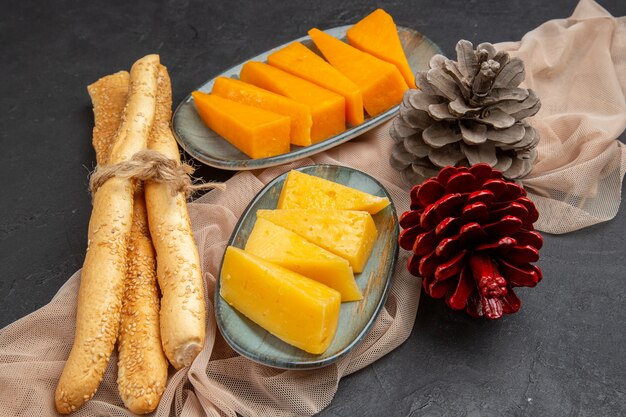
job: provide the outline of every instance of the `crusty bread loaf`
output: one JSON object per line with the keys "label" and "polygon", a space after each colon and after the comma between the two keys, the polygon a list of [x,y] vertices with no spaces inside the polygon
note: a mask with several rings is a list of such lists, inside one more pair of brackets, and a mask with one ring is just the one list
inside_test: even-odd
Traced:
{"label": "crusty bread loaf", "polygon": [[[188,214],[185,195],[181,192],[173,197],[168,185],[146,181],[145,192],[150,231],[157,256],[157,277],[162,294],[160,320],[163,349],[170,362],[177,369],[190,365],[202,348],[205,340],[206,310],[204,299],[204,289],[197,247],[193,236]],[[154,127],[148,142],[149,149],[157,151],[172,159],[180,161],[179,151],[169,124],[171,116],[171,89],[170,80],[165,67],[161,67],[159,74],[159,93]]]}
{"label": "crusty bread loaf", "polygon": [[[68,413],[77,409],[94,395],[100,383],[118,335],[123,287],[127,266],[127,249],[132,221],[134,188],[131,179],[111,178],[96,191],[93,200],[93,208],[88,231],[88,248],[82,271],[78,300],[74,343],[55,392],[55,404],[59,413]],[[111,149],[109,163],[113,164],[130,159],[136,152],[145,149],[148,135],[154,120],[159,56],[149,55],[135,62],[130,73],[130,89],[122,123],[116,134],[116,139]]]}
{"label": "crusty bread loaf", "polygon": [[151,413],[157,406],[167,383],[168,363],[161,346],[159,319],[159,298],[156,275],[156,259],[148,228],[143,188],[138,186],[135,192],[132,224],[128,250],[128,269],[125,280],[118,345],[119,356],[118,361],[118,389],[126,407],[135,414]]}

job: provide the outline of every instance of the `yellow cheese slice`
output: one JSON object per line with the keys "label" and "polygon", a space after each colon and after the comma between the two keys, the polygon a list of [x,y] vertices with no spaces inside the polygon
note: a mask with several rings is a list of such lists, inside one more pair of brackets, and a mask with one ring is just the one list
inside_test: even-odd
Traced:
{"label": "yellow cheese slice", "polygon": [[376,196],[318,177],[293,170],[289,172],[281,193],[278,204],[278,209],[313,208],[325,208],[345,210],[361,210],[374,214],[389,205],[390,201],[386,198]]}
{"label": "yellow cheese slice", "polygon": [[314,43],[331,65],[336,68],[359,87],[362,93],[364,106],[368,114],[373,117],[400,103],[408,87],[402,75],[396,66],[358,49],[326,33],[314,28],[308,32]]}
{"label": "yellow cheese slice", "polygon": [[332,342],[337,328],[341,299],[339,292],[320,283],[231,246],[226,249],[220,277],[220,295],[229,304],[258,325],[285,342],[313,354],[323,353]]}
{"label": "yellow cheese slice", "polygon": [[211,94],[206,94],[195,90],[192,94],[195,105],[201,118],[206,125],[252,159],[264,158],[286,153],[290,151],[290,117],[246,105]]}
{"label": "yellow cheese slice", "polygon": [[267,58],[267,62],[271,65],[297,76],[343,96],[344,96],[346,105],[346,121],[355,126],[364,122],[363,101],[362,94],[358,86],[351,81],[344,75],[314,52],[299,42],[293,42],[293,43],[271,54]]}
{"label": "yellow cheese slice", "polygon": [[415,76],[409,65],[398,34],[397,27],[394,22],[392,16],[381,9],[377,9],[350,28],[346,34],[349,44],[363,51],[370,53],[378,58],[393,64],[400,70],[406,82],[410,88],[416,88],[415,81]]}
{"label": "yellow cheese slice", "polygon": [[262,218],[294,232],[315,244],[347,260],[356,274],[362,272],[375,243],[377,235],[376,227],[370,214],[363,211],[320,209],[285,209],[283,210],[257,210],[257,218]]}
{"label": "yellow cheese slice", "polygon": [[340,292],[342,301],[354,301],[363,299],[362,294],[355,281],[352,269],[348,261],[308,241],[297,234],[264,219],[258,218],[245,246],[245,251],[324,284]]}
{"label": "yellow cheese slice", "polygon": [[240,74],[241,80],[307,105],[310,109],[312,117],[311,138],[312,143],[316,143],[342,132],[346,129],[345,124],[345,98],[340,95],[301,78],[279,69],[261,62],[248,61],[242,68]]}

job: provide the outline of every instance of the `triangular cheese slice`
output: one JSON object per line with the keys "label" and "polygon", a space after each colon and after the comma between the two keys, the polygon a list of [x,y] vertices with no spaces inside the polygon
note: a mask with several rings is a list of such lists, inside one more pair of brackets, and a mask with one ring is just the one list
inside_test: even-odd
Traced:
{"label": "triangular cheese slice", "polygon": [[309,106],[312,117],[311,138],[312,142],[316,143],[345,131],[345,101],[344,97],[320,86],[272,66],[261,62],[249,61],[243,65],[240,74],[240,79],[245,82],[273,92]]}
{"label": "triangular cheese slice", "polygon": [[288,209],[284,210],[257,210],[257,218],[262,218],[294,232],[313,243],[347,260],[356,274],[362,272],[375,243],[377,235],[376,227],[370,214],[362,211],[321,209]]}
{"label": "triangular cheese slice", "polygon": [[328,61],[361,89],[365,109],[370,116],[375,116],[400,103],[408,87],[402,75],[397,67],[370,54],[355,48],[328,34],[317,29],[311,29],[308,33],[317,47]]}
{"label": "triangular cheese slice", "polygon": [[390,204],[389,199],[372,195],[359,190],[318,177],[293,170],[288,173],[287,178],[282,189],[277,208],[282,209],[309,208],[324,208],[344,210],[360,210],[375,214]]}
{"label": "triangular cheese slice", "polygon": [[222,265],[220,277],[220,295],[230,305],[254,322],[283,341],[313,354],[323,353],[332,342],[337,328],[340,308],[340,293],[320,283],[231,246],[227,248]]}
{"label": "triangular cheese slice", "polygon": [[284,115],[290,117],[290,140],[292,144],[302,146],[307,146],[311,144],[311,134],[312,118],[310,108],[304,104],[245,82],[227,77],[217,77],[212,88],[212,94],[253,107],[257,107],[268,111]]}
{"label": "triangular cheese slice", "polygon": [[355,281],[352,269],[348,261],[308,241],[299,235],[291,231],[259,217],[256,222],[244,249],[250,253],[324,284],[340,292],[342,301],[354,301],[363,299],[362,294]]}
{"label": "triangular cheese slice", "polygon": [[271,65],[332,91],[343,96],[346,101],[346,121],[350,123],[354,126],[361,124],[364,120],[363,103],[362,94],[358,86],[351,81],[344,75],[332,66],[321,57],[299,42],[295,42],[271,54],[267,58],[267,62]]}
{"label": "triangular cheese slice", "polygon": [[201,118],[206,125],[252,159],[270,157],[290,152],[290,118],[286,116],[236,102],[215,95],[194,91],[192,94],[196,108]]}
{"label": "triangular cheese slice", "polygon": [[409,87],[416,88],[415,81],[415,76],[409,65],[398,35],[397,28],[393,20],[392,16],[381,9],[377,9],[357,23],[347,31],[347,37],[349,44],[361,50],[369,53],[383,60],[393,64],[399,69]]}

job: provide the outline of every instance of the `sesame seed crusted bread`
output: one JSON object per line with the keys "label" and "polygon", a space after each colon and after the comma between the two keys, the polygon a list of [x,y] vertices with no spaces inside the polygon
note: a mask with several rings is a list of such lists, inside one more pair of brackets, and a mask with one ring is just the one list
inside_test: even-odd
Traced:
{"label": "sesame seed crusted bread", "polygon": [[148,223],[143,188],[138,186],[135,191],[132,224],[128,252],[128,269],[125,282],[118,345],[118,390],[126,407],[135,414],[143,414],[155,411],[167,383],[168,369],[168,362],[162,350],[159,323],[159,298],[156,275],[156,259],[148,228]]}
{"label": "sesame seed crusted bread", "polygon": [[[204,298],[204,289],[197,246],[194,239],[188,214],[185,195],[180,192],[173,196],[167,184],[146,181],[145,194],[151,236],[157,255],[157,277],[162,294],[160,318],[161,334],[163,349],[171,364],[177,369],[190,365],[204,346],[206,329],[206,308]],[[180,154],[169,124],[171,117],[171,88],[170,79],[165,67],[161,66],[159,73],[159,93],[154,127],[148,141],[148,149],[160,152],[169,158],[180,162]]]}
{"label": "sesame seed crusted bread", "polygon": [[[94,195],[92,212],[88,232],[88,247],[82,271],[78,300],[74,343],[55,391],[55,404],[58,412],[65,414],[72,412],[93,397],[101,381],[117,338],[119,328],[124,282],[127,270],[127,251],[132,221],[134,184],[130,179],[112,178],[99,188]],[[110,153],[109,162],[113,164],[130,159],[135,153],[147,147],[147,137],[154,120],[159,55],[148,55],[135,63],[131,69],[129,94],[123,117]]]}
{"label": "sesame seed crusted bread", "polygon": [[98,165],[105,165],[108,161],[111,147],[116,138],[116,134],[119,128],[123,112],[127,102],[130,79],[130,74],[126,71],[121,71],[101,78],[87,87],[87,89],[91,99],[94,113],[94,123],[92,144],[96,154],[96,161]]}

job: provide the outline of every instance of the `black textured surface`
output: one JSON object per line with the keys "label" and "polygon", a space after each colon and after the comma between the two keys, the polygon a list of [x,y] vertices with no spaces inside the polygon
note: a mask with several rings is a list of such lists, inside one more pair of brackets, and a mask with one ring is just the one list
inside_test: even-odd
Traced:
{"label": "black textured surface", "polygon": [[[70,275],[82,265],[91,202],[87,191],[87,173],[96,163],[90,142],[93,119],[85,86],[102,76],[124,68],[146,53],[159,52],[172,77],[175,103],[212,75],[269,48],[303,35],[312,26],[324,28],[355,22],[374,8],[373,2],[348,0],[343,2],[298,0],[268,3],[249,1],[124,1],[88,2],[64,0],[4,2],[0,16],[0,72],[0,267],[0,328],[46,304]],[[540,263],[545,277],[536,289],[518,291],[524,305],[520,313],[494,323],[474,320],[448,310],[442,303],[422,297],[415,328],[410,339],[393,353],[342,381],[335,399],[322,416],[620,416],[626,414],[626,289],[626,216],[623,209],[613,221],[563,236],[547,236]],[[442,1],[375,2],[393,15],[398,23],[422,31],[450,55],[459,37],[476,42],[518,40],[523,34],[549,19],[570,16],[576,0]],[[600,2],[615,16],[626,16],[626,1],[605,0]],[[204,167],[197,172],[207,179],[222,179],[231,174]]]}

